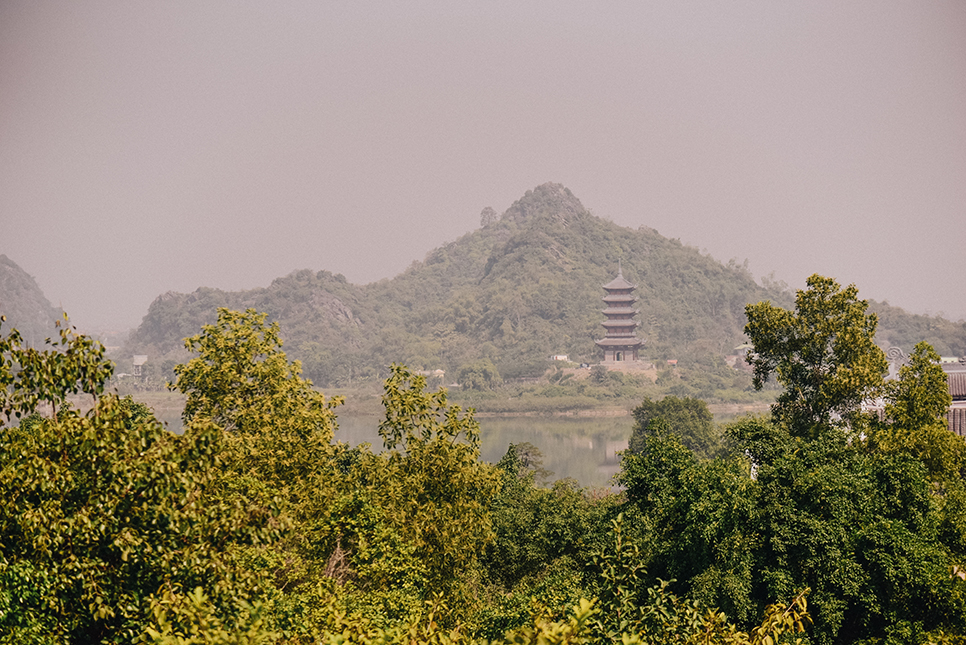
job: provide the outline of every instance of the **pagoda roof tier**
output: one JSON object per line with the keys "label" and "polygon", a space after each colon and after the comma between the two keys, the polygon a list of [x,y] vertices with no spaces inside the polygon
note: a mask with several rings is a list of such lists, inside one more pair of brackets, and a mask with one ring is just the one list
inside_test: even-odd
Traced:
{"label": "pagoda roof tier", "polygon": [[623,294],[615,294],[611,293],[604,296],[602,299],[605,302],[633,302],[637,300],[637,297],[629,293]]}
{"label": "pagoda roof tier", "polygon": [[600,324],[606,328],[617,327],[636,327],[640,324],[638,322],[631,319],[610,319],[602,322]]}
{"label": "pagoda roof tier", "polygon": [[608,307],[602,310],[603,315],[627,315],[632,316],[637,314],[640,311],[631,307]]}
{"label": "pagoda roof tier", "polygon": [[595,341],[595,344],[601,347],[618,347],[637,348],[644,344],[644,341],[635,337],[606,337],[606,338]]}
{"label": "pagoda roof tier", "polygon": [[616,309],[632,309],[635,304],[635,300],[633,299],[623,301],[609,301],[605,302],[605,307],[609,309],[611,308]]}
{"label": "pagoda roof tier", "polygon": [[606,290],[632,290],[636,288],[636,285],[630,284],[623,276],[621,271],[616,278],[602,287]]}

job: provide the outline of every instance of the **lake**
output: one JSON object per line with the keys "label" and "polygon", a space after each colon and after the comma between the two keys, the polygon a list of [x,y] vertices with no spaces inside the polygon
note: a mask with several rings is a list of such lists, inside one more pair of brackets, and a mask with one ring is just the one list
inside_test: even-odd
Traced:
{"label": "lake", "polygon": [[[611,486],[611,477],[620,469],[616,452],[626,449],[633,424],[632,416],[578,417],[566,417],[520,416],[516,417],[478,417],[481,429],[481,460],[496,464],[506,452],[510,443],[517,444],[527,442],[537,447],[543,455],[543,467],[554,473],[550,479],[573,478],[583,487]],[[381,416],[339,416],[339,427],[334,440],[356,445],[365,442],[370,443],[374,452],[382,451],[382,441],[377,431]]]}
{"label": "lake", "polygon": [[[496,464],[504,454],[510,443],[530,443],[537,447],[544,456],[543,467],[554,473],[551,479],[572,478],[585,487],[610,486],[612,476],[619,470],[618,451],[626,449],[634,421],[631,415],[617,416],[477,416],[481,429],[481,460]],[[370,443],[374,452],[382,451],[382,443],[377,430],[381,416],[374,414],[348,414],[341,408],[337,410],[339,427],[334,440],[356,445],[365,442]],[[148,393],[134,395],[154,409],[157,418],[174,432],[181,432],[181,413],[184,403],[183,397],[174,393]],[[718,404],[710,406],[717,422],[729,421],[737,415],[767,411],[767,403],[752,404]],[[83,409],[90,406],[89,397],[73,402]]]}
{"label": "lake", "polygon": [[[551,479],[572,478],[585,487],[609,486],[619,467],[617,452],[626,449],[633,425],[633,416],[545,416],[477,417],[481,427],[481,460],[496,464],[506,452],[510,443],[517,444],[527,442],[537,447],[543,455],[543,467],[553,473]],[[366,442],[371,444],[373,452],[382,452],[383,445],[377,431],[381,416],[340,414],[334,440],[354,445]],[[184,403],[180,400],[164,401],[151,401],[156,416],[170,431],[181,432],[181,411]]]}

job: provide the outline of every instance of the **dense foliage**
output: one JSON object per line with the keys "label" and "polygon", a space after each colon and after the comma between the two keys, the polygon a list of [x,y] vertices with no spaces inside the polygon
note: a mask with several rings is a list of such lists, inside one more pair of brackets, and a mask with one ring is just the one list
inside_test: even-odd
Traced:
{"label": "dense foliage", "polygon": [[322,394],[312,389],[311,383],[300,376],[300,362],[289,363],[281,348],[278,323],[265,327],[265,315],[250,309],[242,313],[219,308],[217,324],[203,326],[201,334],[185,339],[185,348],[199,355],[174,369],[177,380],[170,386],[186,395],[183,417],[186,424],[208,421],[230,432],[251,433],[273,425],[284,424],[287,431],[303,436],[319,434],[326,443],[333,437],[335,415]]}
{"label": "dense foliage", "polygon": [[[920,344],[894,382],[882,383],[878,349],[870,342],[876,322],[853,289],[816,276],[790,312],[766,303],[748,307],[751,360],[760,384],[772,373],[795,396],[779,398],[770,418],[740,418],[721,437],[700,400],[672,396],[638,406],[634,450],[623,454],[619,492],[585,490],[566,480],[547,485],[537,449],[514,443],[496,466],[481,462],[475,413],[450,403],[445,389],[430,390],[424,376],[394,364],[384,385],[383,451],[332,443],[337,400],[326,400],[283,353],[278,327],[254,311],[219,310],[217,320],[184,342],[193,357],[177,367],[175,384],[188,398],[183,436],[166,432],[143,405],[101,391],[110,369],[98,344],[68,332],[46,352],[26,353],[16,332],[0,338],[3,418],[21,421],[0,431],[0,643],[735,643],[962,643],[966,629],[966,543],[966,445],[942,425],[949,398],[935,352]],[[82,415],[65,401],[76,390],[97,396],[96,406]],[[840,381],[836,369],[848,370],[856,394]],[[854,402],[881,400],[874,414]]]}
{"label": "dense foliage", "polygon": [[647,436],[656,432],[662,425],[674,429],[675,433],[686,447],[700,457],[714,457],[721,449],[722,437],[713,419],[713,415],[705,402],[699,399],[690,397],[677,397],[672,395],[656,401],[646,397],[632,412],[635,421],[629,443],[629,450],[634,453],[640,453],[644,447]]}
{"label": "dense foliage", "polygon": [[[949,395],[937,354],[921,343],[895,381],[883,383],[884,356],[872,342],[877,322],[852,285],[843,289],[833,280],[814,275],[790,312],[765,302],[748,306],[748,333],[754,346],[747,360],[754,366],[759,386],[773,374],[784,388],[769,417],[738,420],[728,430],[733,456],[703,461],[686,448],[673,425],[651,423],[639,451],[625,456],[620,478],[640,515],[652,573],[678,580],[675,589],[741,619],[758,613],[770,600],[809,587],[815,643],[890,642],[923,642],[942,633],[966,632],[966,583],[956,574],[965,563],[963,510],[966,443],[944,427]],[[876,400],[884,402],[879,411],[863,407]]]}
{"label": "dense foliage", "polygon": [[[140,405],[112,394],[101,396],[89,414],[81,415],[64,403],[68,392],[98,393],[112,366],[102,361],[103,347],[64,328],[59,350],[22,350],[16,330],[0,340],[0,383],[4,383],[2,414],[26,415],[17,427],[3,428],[0,444],[0,635],[8,643],[130,642],[144,632],[153,595],[163,590],[204,585],[211,590],[213,603],[228,616],[257,586],[244,571],[229,563],[232,544],[252,544],[273,539],[269,518],[263,511],[205,495],[222,457],[221,431],[204,423],[179,436],[171,435]],[[50,417],[41,417],[33,411],[46,400],[62,404]]]}
{"label": "dense foliage", "polygon": [[794,313],[765,301],[748,306],[746,331],[754,348],[747,361],[754,367],[754,384],[759,390],[773,373],[784,388],[773,408],[773,416],[793,432],[814,437],[829,426],[854,427],[860,422],[860,406],[865,401],[874,398],[882,384],[887,365],[884,352],[875,345],[875,333],[878,321],[876,314],[867,314],[868,302],[857,299],[857,289],[853,284],[843,289],[832,279],[814,275],[807,279],[807,289],[798,292]]}
{"label": "dense foliage", "polygon": [[[4,414],[9,423],[12,416],[19,419],[22,415],[31,413],[39,406],[48,406],[53,417],[71,394],[88,394],[96,398],[104,389],[104,383],[113,374],[113,364],[104,360],[104,349],[101,344],[83,335],[78,335],[64,314],[62,321],[58,321],[59,340],[46,339],[45,344],[50,349],[40,350],[27,345],[17,329],[13,329],[7,337],[0,340],[0,413]],[[0,327],[6,320],[6,316],[0,316]]]}

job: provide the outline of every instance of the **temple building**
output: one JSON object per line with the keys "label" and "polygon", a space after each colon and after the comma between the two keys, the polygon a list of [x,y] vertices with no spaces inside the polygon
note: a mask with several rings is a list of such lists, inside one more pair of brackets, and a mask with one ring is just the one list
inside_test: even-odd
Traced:
{"label": "temple building", "polygon": [[623,277],[620,266],[616,279],[602,286],[606,293],[603,299],[607,307],[601,311],[607,319],[601,323],[606,329],[605,337],[594,342],[604,351],[604,363],[612,362],[639,361],[638,351],[645,342],[634,335],[638,324],[633,318],[638,312],[633,306],[637,299],[633,293],[637,286],[630,283]]}

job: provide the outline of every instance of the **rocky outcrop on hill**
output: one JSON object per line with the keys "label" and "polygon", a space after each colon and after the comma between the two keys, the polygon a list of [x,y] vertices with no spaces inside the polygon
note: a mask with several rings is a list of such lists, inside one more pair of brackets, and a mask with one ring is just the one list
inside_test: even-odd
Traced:
{"label": "rocky outcrop on hill", "polygon": [[51,305],[34,279],[13,261],[5,255],[0,254],[0,315],[6,316],[6,321],[0,328],[0,333],[6,334],[10,329],[17,328],[26,342],[34,346],[42,345],[45,338],[56,335],[55,323],[62,318],[62,312]]}

